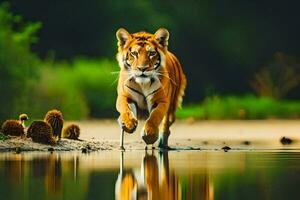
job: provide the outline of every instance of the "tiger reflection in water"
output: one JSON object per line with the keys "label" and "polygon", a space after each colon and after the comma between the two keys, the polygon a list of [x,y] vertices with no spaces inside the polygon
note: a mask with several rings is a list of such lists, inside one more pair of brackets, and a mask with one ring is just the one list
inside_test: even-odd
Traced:
{"label": "tiger reflection in water", "polygon": [[116,184],[115,191],[116,199],[121,200],[129,200],[136,199],[141,200],[146,199],[156,199],[173,200],[180,199],[179,183],[177,178],[174,173],[169,171],[168,156],[168,152],[163,152],[159,154],[159,166],[157,159],[155,155],[146,153],[142,161],[140,170],[124,170],[123,165],[123,153],[122,151],[120,162],[120,172]]}
{"label": "tiger reflection in water", "polygon": [[124,152],[121,152],[120,163],[120,170],[115,189],[115,198],[118,200],[168,200],[193,199],[197,199],[214,200],[214,186],[212,181],[209,177],[209,171],[204,171],[196,176],[194,173],[188,172],[181,178],[173,170],[169,168],[169,164],[168,151],[163,151],[158,154],[159,161],[158,163],[157,158],[153,153],[148,155],[147,151],[141,163],[141,169],[124,169],[124,164],[123,160]]}

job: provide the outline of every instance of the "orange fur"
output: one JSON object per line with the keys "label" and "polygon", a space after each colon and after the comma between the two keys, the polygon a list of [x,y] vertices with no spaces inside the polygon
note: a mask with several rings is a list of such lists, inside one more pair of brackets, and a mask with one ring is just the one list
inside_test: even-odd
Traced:
{"label": "orange fur", "polygon": [[157,158],[154,154],[150,155],[146,153],[142,161],[140,170],[136,169],[132,170],[123,170],[123,158],[120,159],[122,160],[120,168],[120,172],[116,183],[115,190],[116,199],[119,200],[144,199],[163,200],[176,200],[184,198],[181,193],[180,183],[178,177],[175,173],[169,166],[168,151],[164,151],[159,154],[159,163]]}
{"label": "orange fur", "polygon": [[[142,135],[144,140],[148,144],[153,144],[158,138],[159,127],[162,121],[162,130],[159,147],[168,147],[168,137],[170,133],[169,128],[175,120],[175,109],[181,105],[181,101],[186,85],[186,78],[183,72],[181,65],[175,55],[168,51],[168,44],[169,32],[163,28],[159,29],[154,35],[146,32],[141,32],[130,34],[122,28],[117,31],[116,35],[118,40],[118,50],[117,59],[121,69],[118,84],[118,94],[116,106],[120,114],[120,118],[124,128],[128,132],[133,132],[137,125],[139,117],[146,113],[146,119]],[[137,107],[137,117],[134,113],[129,105],[132,103]]]}

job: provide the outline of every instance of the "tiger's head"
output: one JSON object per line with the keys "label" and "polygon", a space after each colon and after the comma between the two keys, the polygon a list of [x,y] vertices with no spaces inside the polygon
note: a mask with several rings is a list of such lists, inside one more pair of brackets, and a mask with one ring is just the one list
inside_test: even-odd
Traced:
{"label": "tiger's head", "polygon": [[165,28],[161,28],[156,31],[154,35],[146,32],[139,32],[131,34],[123,28],[121,28],[116,32],[116,36],[118,40],[118,50],[117,59],[122,70],[126,71],[130,79],[134,79],[136,83],[141,84],[146,84],[154,81],[158,79],[161,74],[162,68],[166,65],[165,57],[167,50],[169,36],[169,32]]}

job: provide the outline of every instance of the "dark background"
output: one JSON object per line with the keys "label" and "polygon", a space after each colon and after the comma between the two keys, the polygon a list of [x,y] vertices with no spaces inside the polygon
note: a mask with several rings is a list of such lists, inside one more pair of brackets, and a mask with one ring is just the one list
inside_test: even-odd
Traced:
{"label": "dark background", "polygon": [[[295,58],[299,57],[300,14],[299,9],[300,3],[296,1],[270,1],[266,0],[256,1],[195,1],[167,0],[141,1],[137,0],[129,1],[118,0],[114,1],[104,0],[91,0],[87,1],[77,0],[58,0],[44,1],[28,0],[24,1],[14,0],[10,2],[12,11],[23,16],[25,21],[42,21],[42,27],[37,34],[39,38],[39,42],[32,46],[32,50],[45,59],[49,54],[54,55],[56,60],[69,59],[81,55],[92,57],[103,57],[114,58],[116,51],[115,31],[120,27],[124,27],[130,32],[136,32],[142,30],[153,32],[160,27],[166,27],[170,32],[169,49],[179,57],[188,78],[188,85],[185,102],[193,102],[202,100],[205,96],[213,94],[243,94],[253,92],[249,84],[257,70],[271,60],[276,52],[282,52]],[[287,94],[287,98],[300,98],[300,92],[299,87],[292,90]]]}

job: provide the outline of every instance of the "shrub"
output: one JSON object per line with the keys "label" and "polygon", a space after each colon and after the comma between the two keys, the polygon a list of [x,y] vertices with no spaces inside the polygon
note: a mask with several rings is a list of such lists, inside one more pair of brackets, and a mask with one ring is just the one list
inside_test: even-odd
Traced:
{"label": "shrub", "polygon": [[115,117],[116,82],[117,77],[112,75],[112,72],[118,70],[116,62],[105,59],[94,60],[83,58],[78,58],[69,63],[65,62],[53,63],[49,65],[45,65],[40,82],[36,88],[36,98],[37,103],[34,110],[36,111],[34,115],[39,115],[39,113],[44,112],[54,107],[59,109],[63,112],[66,119],[84,119],[88,117],[96,118],[107,117]]}
{"label": "shrub", "polygon": [[32,92],[34,85],[36,82],[39,74],[38,67],[40,61],[36,55],[31,52],[30,47],[31,44],[36,41],[35,33],[40,28],[41,24],[39,23],[27,23],[25,26],[20,16],[13,15],[9,11],[9,7],[7,3],[1,3],[0,6],[0,87],[0,95],[1,93],[0,103],[1,107],[0,112],[0,120],[8,118],[16,118],[20,112],[24,112],[29,111],[32,100]]}
{"label": "shrub", "polygon": [[215,96],[206,98],[202,103],[195,105],[184,106],[183,109],[179,109],[176,114],[180,118],[187,118],[191,117],[199,119],[257,119],[280,118],[298,118],[300,115],[300,101],[284,100],[275,100],[271,98],[267,97],[257,97],[250,95],[247,96],[233,96],[221,97]]}

